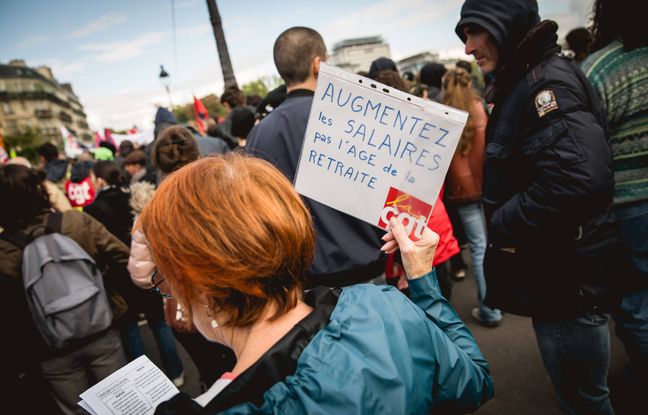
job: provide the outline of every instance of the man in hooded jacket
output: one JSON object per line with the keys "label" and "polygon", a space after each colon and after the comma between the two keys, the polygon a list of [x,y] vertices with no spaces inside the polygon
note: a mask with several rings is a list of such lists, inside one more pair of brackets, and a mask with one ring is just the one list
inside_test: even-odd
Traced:
{"label": "man in hooded jacket", "polygon": [[564,412],[571,414],[613,414],[607,384],[610,351],[607,313],[617,305],[621,293],[632,289],[632,271],[624,264],[610,209],[614,184],[611,166],[611,153],[607,140],[607,122],[598,98],[582,73],[574,63],[559,54],[555,21],[540,21],[536,0],[465,0],[456,32],[465,44],[465,52],[474,56],[483,73],[493,77],[485,96],[491,113],[487,129],[487,142],[483,189],[483,200],[488,222],[488,247],[485,260],[487,285],[486,304],[506,311],[531,317],[542,357]]}

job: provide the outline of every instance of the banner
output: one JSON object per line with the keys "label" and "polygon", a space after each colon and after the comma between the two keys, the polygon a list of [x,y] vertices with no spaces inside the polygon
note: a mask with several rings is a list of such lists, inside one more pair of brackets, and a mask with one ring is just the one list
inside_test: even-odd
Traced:
{"label": "banner", "polygon": [[67,158],[73,159],[77,157],[83,153],[83,148],[80,144],[76,137],[74,137],[70,131],[65,127],[61,126],[60,129],[63,138],[64,144],[64,151]]}
{"label": "banner", "polygon": [[369,79],[322,63],[295,179],[295,187],[300,194],[384,229],[393,215],[402,219],[411,237],[419,238],[426,224],[443,183],[451,160],[468,117],[466,112],[413,96]]}

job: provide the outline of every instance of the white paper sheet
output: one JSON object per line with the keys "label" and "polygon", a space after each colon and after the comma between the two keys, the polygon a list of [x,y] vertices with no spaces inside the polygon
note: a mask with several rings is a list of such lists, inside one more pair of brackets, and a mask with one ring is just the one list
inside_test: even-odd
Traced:
{"label": "white paper sheet", "polygon": [[391,216],[401,216],[408,232],[415,237],[420,236],[435,203],[468,116],[466,112],[422,99],[322,62],[295,180],[298,193],[384,229]]}
{"label": "white paper sheet", "polygon": [[143,355],[115,372],[80,395],[83,401],[78,404],[92,414],[101,415],[150,415],[154,413],[157,404],[171,398],[179,392],[175,386],[156,365]]}

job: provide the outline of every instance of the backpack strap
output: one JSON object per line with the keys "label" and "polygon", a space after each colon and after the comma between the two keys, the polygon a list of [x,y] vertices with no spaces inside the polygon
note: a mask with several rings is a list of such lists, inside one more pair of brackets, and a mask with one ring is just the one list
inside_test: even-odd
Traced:
{"label": "backpack strap", "polygon": [[56,211],[49,214],[46,225],[45,224],[46,229],[46,233],[61,233],[62,223],[62,212]]}

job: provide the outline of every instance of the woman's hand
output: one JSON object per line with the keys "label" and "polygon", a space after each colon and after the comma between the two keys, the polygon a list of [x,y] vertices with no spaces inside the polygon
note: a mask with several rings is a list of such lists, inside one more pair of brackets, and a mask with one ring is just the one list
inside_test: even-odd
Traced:
{"label": "woman's hand", "polygon": [[407,274],[408,279],[413,279],[421,277],[425,275],[431,271],[433,267],[433,260],[437,246],[439,242],[439,236],[429,228],[425,227],[420,240],[415,242],[410,239],[404,226],[398,219],[392,217],[390,220],[390,230],[382,239],[386,242],[381,249],[383,251],[387,253],[393,253],[400,248],[402,261],[404,267]]}

